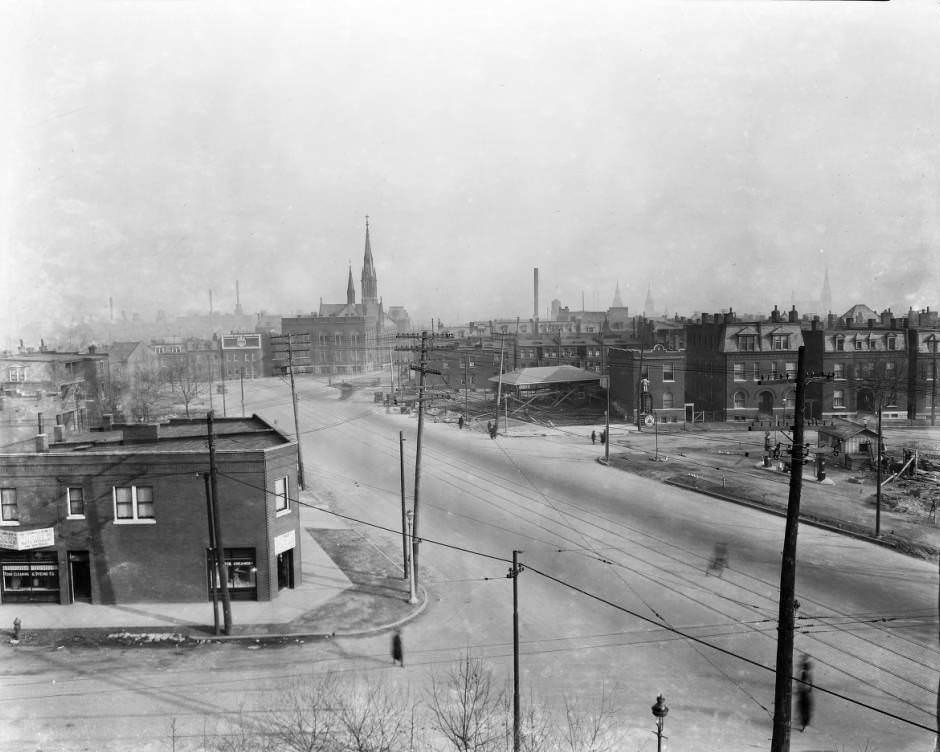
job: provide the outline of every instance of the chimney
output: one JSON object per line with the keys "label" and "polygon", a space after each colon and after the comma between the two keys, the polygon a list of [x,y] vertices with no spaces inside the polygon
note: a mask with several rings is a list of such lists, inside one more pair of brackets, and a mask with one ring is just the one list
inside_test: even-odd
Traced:
{"label": "chimney", "polygon": [[48,437],[46,433],[40,433],[35,436],[35,448],[37,453],[45,453],[49,451],[49,446]]}
{"label": "chimney", "polygon": [[774,323],[780,323],[780,313],[776,304],[771,314],[771,321]]}
{"label": "chimney", "polygon": [[92,344],[88,346],[88,350],[89,354],[96,354],[97,352],[97,346],[93,344]]}
{"label": "chimney", "polygon": [[788,314],[788,319],[789,323],[797,323],[799,319],[798,318],[798,313],[794,304]]}
{"label": "chimney", "polygon": [[65,439],[65,426],[60,424],[56,424],[53,428],[54,429],[53,438],[54,443],[62,443]]}
{"label": "chimney", "polygon": [[533,318],[538,321],[539,313],[539,277],[537,266],[534,270],[534,311]]}
{"label": "chimney", "polygon": [[160,427],[159,423],[140,423],[138,424],[128,424],[124,426],[123,443],[127,444],[134,443],[145,443],[154,442],[159,439]]}

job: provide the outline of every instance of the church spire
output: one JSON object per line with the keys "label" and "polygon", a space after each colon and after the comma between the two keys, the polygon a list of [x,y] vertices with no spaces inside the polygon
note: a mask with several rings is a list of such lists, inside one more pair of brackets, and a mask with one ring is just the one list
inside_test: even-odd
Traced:
{"label": "church spire", "polygon": [[355,305],[355,291],[350,262],[348,274],[347,293],[347,305]]}
{"label": "church spire", "polygon": [[362,294],[362,303],[378,304],[377,281],[371,247],[370,236],[369,218],[366,214],[366,226],[364,258],[361,278]]}
{"label": "church spire", "polygon": [[654,301],[652,295],[651,282],[649,285],[643,312],[644,316],[651,316],[655,315],[655,310]]}
{"label": "church spire", "polygon": [[828,266],[825,269],[825,274],[822,289],[820,302],[821,312],[831,312],[832,308],[832,303],[831,294],[828,271]]}
{"label": "church spire", "polygon": [[615,294],[612,302],[611,307],[616,308],[620,308],[624,307],[621,297],[621,293],[618,280],[616,285]]}

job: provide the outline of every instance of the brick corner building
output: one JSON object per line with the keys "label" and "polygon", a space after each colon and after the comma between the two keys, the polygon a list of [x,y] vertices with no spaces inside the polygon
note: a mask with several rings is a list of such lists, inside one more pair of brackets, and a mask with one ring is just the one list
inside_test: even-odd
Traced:
{"label": "brick corner building", "polygon": [[[210,597],[209,538],[205,477],[210,467],[206,419],[175,419],[168,422],[106,426],[50,445],[45,435],[39,435],[30,450],[0,454],[2,510],[0,517],[0,602],[115,603],[204,601]],[[217,505],[222,521],[226,571],[232,598],[265,601],[275,598],[279,590],[299,584],[301,567],[296,444],[257,416],[246,418],[221,418],[214,421],[218,491]]]}

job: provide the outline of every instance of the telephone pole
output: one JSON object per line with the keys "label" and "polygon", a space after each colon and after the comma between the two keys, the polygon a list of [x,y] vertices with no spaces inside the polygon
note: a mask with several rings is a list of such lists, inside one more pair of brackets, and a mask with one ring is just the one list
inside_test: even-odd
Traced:
{"label": "telephone pole", "polygon": [[211,409],[207,414],[207,421],[211,498],[215,538],[215,546],[218,564],[219,584],[222,599],[223,609],[224,633],[230,636],[232,625],[232,618],[230,596],[228,586],[228,572],[225,563],[222,529],[221,512],[221,505],[219,500],[215,451],[215,443],[213,419],[213,413]]}
{"label": "telephone pole", "polygon": [[404,579],[409,578],[409,562],[407,524],[405,481],[404,446],[404,440],[403,431],[399,431],[400,457],[401,506],[403,547],[403,559]]}
{"label": "telephone pole", "polygon": [[821,374],[808,375],[805,370],[805,346],[801,345],[798,350],[794,415],[794,424],[792,429],[791,470],[787,512],[782,557],[779,596],[778,629],[772,743],[771,752],[790,752],[790,727],[792,707],[792,686],[795,600],[796,555],[804,455],[804,414],[806,385],[808,381],[816,381],[830,378]]}
{"label": "telephone pole", "polygon": [[513,550],[513,564],[507,575],[513,582],[513,752],[519,752],[521,741],[521,722],[519,680],[519,630],[518,607],[518,575],[524,570],[524,566],[519,564],[518,557],[523,552],[519,550]]}
{"label": "telephone pole", "polygon": [[[418,572],[418,559],[420,539],[419,532],[419,507],[422,447],[426,374],[433,374],[440,375],[441,371],[428,367],[428,356],[434,336],[433,332],[429,332],[425,330],[418,334],[398,334],[397,338],[421,339],[421,343],[418,349],[420,353],[420,359],[418,367],[413,364],[409,368],[419,372],[419,382],[417,399],[418,413],[418,421],[416,441],[415,470],[415,476],[413,498],[413,525],[411,533],[412,543],[411,570],[413,579],[417,582]],[[405,348],[395,348],[415,351],[415,346]],[[449,333],[440,336],[450,337]]]}
{"label": "telephone pole", "polygon": [[298,485],[300,489],[305,489],[303,460],[299,427],[297,400],[294,377],[295,361],[310,363],[309,349],[310,335],[305,332],[296,334],[297,338],[296,343],[300,345],[304,345],[308,354],[295,356],[293,349],[295,333],[271,336],[273,355],[273,359],[285,367],[288,373],[291,392],[291,398],[297,447],[298,469]]}

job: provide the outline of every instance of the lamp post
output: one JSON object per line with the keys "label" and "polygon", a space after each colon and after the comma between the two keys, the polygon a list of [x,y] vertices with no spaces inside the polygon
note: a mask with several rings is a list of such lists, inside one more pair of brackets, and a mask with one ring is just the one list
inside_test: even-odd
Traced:
{"label": "lamp post", "polygon": [[652,713],[657,720],[657,752],[661,752],[662,748],[662,731],[665,718],[669,711],[668,707],[665,704],[663,695],[659,694],[655,703],[651,708]]}

